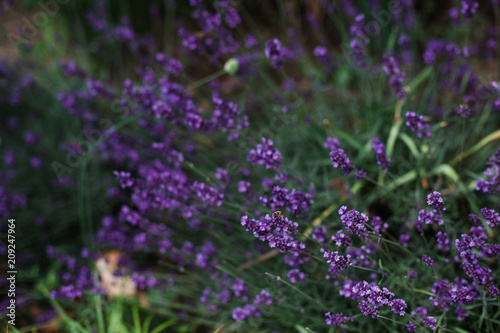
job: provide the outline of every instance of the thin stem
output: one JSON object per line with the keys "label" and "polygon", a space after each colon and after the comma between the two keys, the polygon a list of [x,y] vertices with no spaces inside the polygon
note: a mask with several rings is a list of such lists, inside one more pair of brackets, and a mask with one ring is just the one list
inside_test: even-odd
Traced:
{"label": "thin stem", "polygon": [[264,273],[278,281],[282,282],[283,283],[289,287],[293,289],[297,292],[301,294],[307,298],[314,302],[323,308],[326,308],[322,303],[317,300],[313,298],[309,295],[303,292],[303,291],[284,280],[282,279],[281,278],[281,277],[273,275],[267,272]]}
{"label": "thin stem", "polygon": [[194,89],[207,83],[227,73],[224,69],[222,69],[197,81],[196,81],[188,86],[187,85],[186,91],[188,91]]}
{"label": "thin stem", "polygon": [[451,165],[452,166],[461,161],[465,158],[471,154],[472,154],[479,150],[489,143],[498,139],[500,139],[500,130],[497,130],[486,137],[478,143],[464,152],[458,155],[450,161],[449,165]]}

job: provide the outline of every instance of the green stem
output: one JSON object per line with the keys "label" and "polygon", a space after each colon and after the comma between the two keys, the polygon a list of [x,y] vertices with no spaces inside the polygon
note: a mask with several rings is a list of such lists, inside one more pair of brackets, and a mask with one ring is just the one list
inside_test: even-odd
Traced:
{"label": "green stem", "polygon": [[413,291],[421,293],[429,296],[436,297],[436,295],[434,293],[421,289],[414,288]]}
{"label": "green stem", "polygon": [[396,104],[394,117],[393,124],[389,133],[389,137],[387,142],[386,151],[387,156],[389,159],[392,155],[394,148],[396,139],[398,135],[400,127],[401,127],[402,123],[401,114],[401,110],[404,103],[404,100],[399,100]]}
{"label": "green stem", "polygon": [[224,69],[223,69],[216,72],[197,81],[187,86],[186,90],[188,91],[194,89],[207,83],[227,73]]}
{"label": "green stem", "polygon": [[451,165],[452,166],[461,161],[465,158],[471,154],[472,154],[479,150],[489,143],[498,139],[500,139],[500,130],[497,130],[489,135],[483,139],[478,143],[464,152],[458,155],[450,161],[449,165]]}
{"label": "green stem", "polygon": [[276,276],[266,272],[265,274],[273,278],[277,281],[279,281],[283,283],[297,292],[301,294],[312,301],[316,303],[323,308],[325,308],[325,307],[322,303],[315,299],[310,296],[298,288],[289,283],[281,278],[282,277]]}

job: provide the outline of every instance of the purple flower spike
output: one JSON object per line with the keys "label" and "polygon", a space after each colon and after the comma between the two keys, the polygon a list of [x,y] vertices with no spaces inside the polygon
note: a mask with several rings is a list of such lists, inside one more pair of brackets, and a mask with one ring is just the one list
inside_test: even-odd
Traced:
{"label": "purple flower spike", "polygon": [[416,326],[413,322],[409,322],[409,323],[405,325],[408,331],[411,332],[415,332],[417,327]]}
{"label": "purple flower spike", "polygon": [[355,210],[347,211],[347,206],[342,206],[338,212],[341,217],[341,220],[344,226],[348,231],[361,237],[366,237],[367,231],[365,223],[368,223],[368,216]]}
{"label": "purple flower spike", "polygon": [[422,116],[417,116],[415,112],[410,111],[406,113],[407,120],[406,122],[406,126],[410,128],[412,132],[417,132],[417,137],[421,138],[424,135],[428,137],[431,136],[430,128],[430,124],[426,124],[426,119]]}
{"label": "purple flower spike", "polygon": [[339,255],[338,251],[330,252],[325,251],[324,256],[324,258],[327,258],[327,263],[328,263],[333,267],[340,271],[344,270],[350,266],[352,265],[352,263],[350,259],[351,257],[350,255],[342,256],[344,255]]}
{"label": "purple flower spike", "polygon": [[500,217],[499,213],[495,212],[496,211],[492,209],[482,208],[481,211],[481,213],[487,224],[491,227],[495,227],[499,225],[500,223]]}
{"label": "purple flower spike", "polygon": [[130,187],[134,184],[134,180],[130,178],[132,177],[131,176],[129,172],[122,171],[120,172],[118,171],[114,171],[114,175],[116,176],[119,181],[122,188],[123,189],[127,187]]}
{"label": "purple flower spike", "polygon": [[352,165],[350,160],[341,148],[337,150],[332,150],[329,154],[334,168],[339,168],[342,174],[345,176],[349,175],[354,169],[353,165]]}
{"label": "purple flower spike", "polygon": [[444,202],[442,198],[440,196],[440,192],[434,191],[434,192],[428,195],[427,198],[427,204],[433,207],[433,211],[434,213],[438,213],[440,211],[445,211],[446,209],[444,206]]}
{"label": "purple flower spike", "polygon": [[325,149],[328,149],[332,151],[335,151],[339,149],[340,143],[338,139],[333,137],[327,137],[326,140],[323,145]]}
{"label": "purple flower spike", "polygon": [[387,158],[386,153],[385,146],[377,137],[373,137],[372,146],[374,150],[376,153],[377,164],[379,165],[379,169],[383,170],[384,171],[388,171],[389,168],[390,158]]}
{"label": "purple flower spike", "polygon": [[255,149],[251,150],[246,159],[253,165],[257,164],[266,166],[266,169],[279,169],[281,166],[281,154],[277,149],[273,147],[273,141],[269,139],[262,138],[262,144],[258,144]]}
{"label": "purple flower spike", "polygon": [[479,5],[477,1],[471,0],[465,0],[460,4],[462,4],[462,8],[461,11],[465,18],[471,19],[474,15]]}
{"label": "purple flower spike", "polygon": [[429,267],[433,267],[434,263],[432,259],[429,256],[425,255],[422,258],[422,259],[428,268]]}
{"label": "purple flower spike", "polygon": [[273,66],[278,69],[282,67],[285,59],[289,59],[293,58],[293,53],[288,49],[282,46],[280,41],[276,38],[267,41],[265,45],[265,54],[266,58],[270,59]]}
{"label": "purple flower spike", "polygon": [[335,314],[331,314],[331,312],[329,312],[324,315],[328,318],[325,321],[327,325],[333,326],[333,325],[342,327],[345,322],[348,321],[353,321],[353,319],[351,315],[348,317],[343,315],[343,313]]}
{"label": "purple flower spike", "polygon": [[405,72],[400,71],[399,66],[397,61],[394,57],[383,55],[383,62],[384,66],[383,67],[385,72],[389,77],[389,82],[393,88],[395,94],[400,100],[405,99],[406,93],[402,85],[405,76]]}

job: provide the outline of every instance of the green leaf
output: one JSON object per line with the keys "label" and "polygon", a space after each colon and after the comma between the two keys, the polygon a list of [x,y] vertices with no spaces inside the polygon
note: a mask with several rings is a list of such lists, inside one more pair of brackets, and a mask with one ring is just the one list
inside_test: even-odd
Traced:
{"label": "green leaf", "polygon": [[221,326],[215,331],[213,332],[215,333],[219,333],[220,331],[224,326],[223,324],[222,326]]}

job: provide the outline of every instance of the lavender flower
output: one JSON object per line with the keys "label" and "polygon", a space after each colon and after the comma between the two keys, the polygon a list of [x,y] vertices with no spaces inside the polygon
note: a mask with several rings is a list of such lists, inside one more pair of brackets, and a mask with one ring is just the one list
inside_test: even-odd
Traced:
{"label": "lavender flower", "polygon": [[418,277],[418,273],[415,271],[412,270],[408,272],[407,277],[409,279],[416,279]]}
{"label": "lavender flower", "polygon": [[292,284],[296,284],[298,282],[304,282],[306,279],[306,275],[298,269],[293,269],[288,272],[287,276]]}
{"label": "lavender flower", "polygon": [[424,322],[424,324],[430,327],[432,331],[436,329],[437,319],[431,316],[429,316],[425,318],[423,322]]}
{"label": "lavender flower", "polygon": [[310,206],[314,203],[311,194],[307,193],[303,193],[294,189],[290,191],[288,189],[277,186],[274,186],[272,192],[272,197],[268,197],[264,196],[259,197],[259,201],[265,206],[269,207],[275,211],[280,209],[285,208],[289,211],[291,211],[293,215],[298,216],[303,212],[308,211]]}
{"label": "lavender flower", "polygon": [[326,243],[328,239],[326,235],[326,227],[318,227],[317,229],[316,227],[311,235],[311,238],[316,241],[320,243]]}
{"label": "lavender flower", "polygon": [[485,193],[496,193],[500,192],[500,148],[495,155],[491,156],[487,163],[490,167],[487,168],[483,173],[486,177],[480,179],[475,182],[477,191],[481,191]]}
{"label": "lavender flower", "polygon": [[257,164],[266,166],[266,169],[279,169],[281,166],[281,154],[277,149],[273,147],[273,141],[269,139],[262,138],[262,143],[257,145],[256,148],[251,150],[246,159],[253,165]]}
{"label": "lavender flower", "polygon": [[422,261],[424,261],[424,263],[425,263],[427,267],[433,267],[434,263],[432,259],[429,256],[425,255],[422,257]]}
{"label": "lavender flower", "polygon": [[240,193],[249,194],[252,192],[251,189],[251,183],[247,181],[239,181],[238,184],[238,192]]}
{"label": "lavender flower", "polygon": [[447,233],[442,233],[444,232],[439,231],[436,235],[438,245],[438,249],[443,249],[441,250],[448,251],[449,249],[449,241]]}
{"label": "lavender flower", "polygon": [[342,206],[338,212],[341,217],[341,220],[345,228],[350,232],[360,237],[366,237],[367,231],[365,223],[368,223],[368,216],[355,210],[347,211],[347,206]]}
{"label": "lavender flower", "polygon": [[324,258],[328,258],[327,263],[328,263],[337,270],[340,271],[344,270],[348,267],[352,265],[352,263],[350,260],[351,256],[349,255],[343,256],[338,254],[338,251],[331,252],[325,251],[324,256]]}
{"label": "lavender flower", "polygon": [[343,315],[343,313],[333,314],[330,313],[332,312],[328,312],[324,315],[328,318],[325,321],[327,325],[333,326],[333,325],[342,327],[345,322],[349,321],[353,322],[353,318],[350,314],[349,317]]}
{"label": "lavender flower", "polygon": [[393,311],[393,313],[398,314],[401,316],[404,316],[406,312],[405,311],[407,307],[407,303],[404,300],[400,299],[395,299],[389,303],[390,308],[391,306],[391,311]]}
{"label": "lavender flower", "polygon": [[385,145],[376,137],[372,137],[372,146],[374,150],[376,153],[377,164],[379,165],[379,169],[383,170],[384,171],[388,171],[389,168],[390,158],[387,158],[385,149]]}
{"label": "lavender flower", "polygon": [[292,58],[292,52],[282,46],[280,41],[276,38],[267,41],[265,45],[265,54],[266,58],[270,59],[273,66],[278,69],[282,67],[284,62],[284,59],[288,58]]}
{"label": "lavender flower", "polygon": [[252,317],[259,317],[261,316],[260,312],[254,305],[248,304],[243,307],[243,308],[239,307],[234,309],[232,313],[232,316],[235,321],[246,321],[250,319]]}
{"label": "lavender flower", "polygon": [[499,225],[500,221],[500,217],[499,213],[495,212],[496,211],[492,209],[482,208],[481,211],[481,213],[487,224],[491,227],[495,227]]}
{"label": "lavender flower", "polygon": [[339,168],[342,174],[345,176],[349,175],[354,169],[349,158],[347,156],[342,149],[338,149],[336,150],[332,150],[329,154],[334,168]]}
{"label": "lavender flower", "polygon": [[411,332],[415,332],[417,327],[416,326],[413,322],[410,321],[410,322],[405,325],[408,331]]}
{"label": "lavender flower", "polygon": [[344,234],[343,230],[338,230],[340,231],[337,231],[336,235],[331,237],[332,240],[335,241],[336,246],[342,247],[349,247],[351,242],[351,241],[350,237]]}
{"label": "lavender flower", "polygon": [[389,77],[389,82],[393,88],[395,94],[400,100],[405,99],[406,93],[402,85],[405,76],[405,72],[400,71],[399,66],[397,61],[394,57],[385,55],[383,57],[384,71]]}
{"label": "lavender flower", "polygon": [[421,116],[417,116],[415,112],[410,111],[406,113],[406,115],[407,119],[406,124],[411,130],[413,132],[417,131],[417,137],[421,138],[424,135],[428,137],[431,136],[430,127],[430,125],[426,123],[425,117]]}
{"label": "lavender flower", "polygon": [[427,204],[433,207],[433,211],[434,213],[438,213],[440,211],[445,211],[446,209],[444,206],[444,202],[442,198],[440,197],[441,193],[434,191],[434,192],[428,195],[427,198]]}
{"label": "lavender flower", "polygon": [[122,189],[129,187],[130,187],[134,184],[134,180],[130,178],[132,177],[131,176],[129,172],[122,171],[120,172],[118,171],[114,171],[113,173],[117,178],[120,183]]}
{"label": "lavender flower", "polygon": [[402,300],[393,300],[394,294],[385,287],[381,288],[373,283],[369,284],[365,280],[354,285],[351,290],[352,294],[349,298],[357,299],[359,302],[360,309],[363,315],[375,318],[379,317],[379,308],[385,305],[390,306],[394,312],[399,314],[404,313],[407,304]]}
{"label": "lavender flower", "polygon": [[[360,68],[365,68],[367,67],[365,50],[364,49],[370,42],[369,38],[364,34],[364,30],[365,26],[363,21],[365,17],[364,14],[359,14],[355,16],[355,20],[354,24],[350,28],[350,33],[352,38],[349,44],[350,50],[350,54],[346,56],[349,63],[355,65]],[[350,58],[353,57],[354,59]]]}
{"label": "lavender flower", "polygon": [[340,143],[338,139],[333,137],[327,137],[326,140],[323,145],[325,149],[328,149],[332,151],[335,151],[339,149]]}
{"label": "lavender flower", "polygon": [[258,238],[262,241],[267,241],[270,247],[278,249],[282,253],[288,252],[298,256],[301,250],[305,249],[305,245],[296,240],[291,235],[298,233],[298,224],[289,220],[283,215],[270,217],[269,214],[259,220],[252,219],[247,216],[243,216],[241,219],[241,225],[245,227],[247,231],[252,232],[256,238]]}
{"label": "lavender flower", "polygon": [[466,17],[467,19],[471,19],[474,15],[479,5],[477,1],[471,0],[464,0],[461,2],[462,6],[461,11],[465,18]]}
{"label": "lavender flower", "polygon": [[256,306],[267,305],[271,305],[272,303],[272,301],[270,293],[265,290],[262,290],[255,298],[254,303]]}
{"label": "lavender flower", "polygon": [[321,65],[325,67],[326,68],[326,72],[328,75],[332,74],[335,63],[333,59],[333,57],[327,50],[324,46],[316,46],[313,51],[313,53],[317,58]]}

